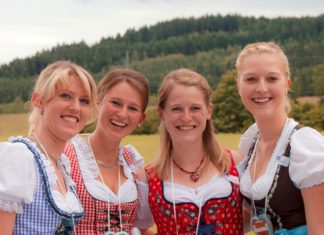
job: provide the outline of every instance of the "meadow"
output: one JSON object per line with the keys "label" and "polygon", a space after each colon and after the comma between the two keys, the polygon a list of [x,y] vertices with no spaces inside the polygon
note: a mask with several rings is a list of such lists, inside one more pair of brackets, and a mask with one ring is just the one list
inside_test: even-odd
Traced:
{"label": "meadow", "polygon": [[[11,136],[18,136],[16,135],[26,136],[28,132],[28,114],[2,114],[0,117],[0,141],[5,141]],[[154,135],[132,135],[127,137],[123,140],[123,144],[130,144],[134,145],[143,156],[146,162],[153,160],[157,155],[159,151],[159,138],[158,133]],[[227,148],[236,149],[239,141],[240,135],[238,134],[217,134],[217,138],[221,145]]]}

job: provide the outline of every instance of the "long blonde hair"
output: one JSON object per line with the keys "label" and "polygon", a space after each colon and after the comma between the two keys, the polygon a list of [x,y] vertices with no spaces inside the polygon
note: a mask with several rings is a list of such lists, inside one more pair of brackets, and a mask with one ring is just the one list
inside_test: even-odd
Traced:
{"label": "long blonde hair", "polygon": [[[211,99],[212,91],[206,79],[198,73],[188,69],[183,68],[171,72],[166,75],[160,86],[158,93],[158,107],[160,110],[164,110],[170,93],[175,85],[181,85],[187,87],[195,86],[203,93],[206,106],[211,105]],[[203,133],[203,145],[207,162],[209,161],[222,173],[228,172],[230,165],[229,158],[225,156],[219,144],[216,139],[212,119],[207,120],[206,127]],[[159,158],[152,165],[157,168],[158,174],[162,177],[169,177],[169,167],[171,163],[171,154],[173,147],[170,135],[167,130],[164,123],[160,122],[159,132],[160,130],[160,146],[161,150]]]}
{"label": "long blonde hair", "polygon": [[[92,108],[90,118],[94,116],[96,111],[95,107],[96,101],[96,86],[95,82],[89,72],[80,66],[69,61],[56,61],[45,68],[40,74],[35,84],[34,91],[40,94],[39,99],[46,103],[50,101],[54,97],[56,92],[59,87],[64,86],[69,86],[69,79],[72,74],[78,77],[82,83],[88,97],[89,97]],[[37,107],[33,105],[31,112],[29,116],[29,136],[35,131],[36,127],[40,120],[42,111]]]}
{"label": "long blonde hair", "polygon": [[[239,54],[236,60],[237,78],[238,79],[240,79],[242,66],[246,57],[253,54],[264,53],[274,54],[277,55],[280,61],[283,68],[286,79],[290,79],[290,71],[288,58],[280,46],[273,42],[255,42],[257,43],[252,43],[245,46]],[[291,107],[290,102],[288,95],[287,94],[285,101],[285,110],[287,114],[291,111]]]}

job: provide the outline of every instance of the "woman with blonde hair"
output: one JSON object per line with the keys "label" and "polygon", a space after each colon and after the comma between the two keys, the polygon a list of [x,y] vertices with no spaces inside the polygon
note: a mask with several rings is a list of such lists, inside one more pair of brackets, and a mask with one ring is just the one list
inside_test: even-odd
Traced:
{"label": "woman with blonde hair", "polygon": [[13,138],[8,142],[0,142],[0,235],[14,234],[23,235],[27,234],[40,235],[58,233],[71,234],[76,220],[83,216],[83,209],[75,191],[75,186],[69,175],[70,167],[69,160],[63,153],[67,141],[84,128],[96,99],[96,85],[90,74],[81,67],[68,61],[58,61],[47,66],[40,74],[31,97],[32,109],[30,116],[30,130],[27,138],[19,137]]}
{"label": "woman with blonde hair", "polygon": [[315,130],[309,127],[304,127],[288,116],[289,106],[288,93],[291,83],[289,65],[287,57],[279,46],[272,42],[258,42],[246,45],[237,57],[236,65],[238,74],[237,83],[238,91],[245,108],[253,115],[255,122],[241,137],[239,151],[244,158],[238,167],[242,171],[241,180],[241,192],[251,204],[251,228],[258,234],[287,234],[292,235],[303,234],[323,234],[324,228],[324,205],[321,199],[324,192],[324,138]]}
{"label": "woman with blonde hair", "polygon": [[138,185],[141,196],[140,216],[138,224],[139,228],[152,225],[151,213],[157,226],[157,234],[243,234],[242,224],[241,201],[239,190],[239,180],[231,152],[222,150],[215,137],[212,119],[212,108],[211,99],[212,91],[206,79],[199,74],[188,69],[180,69],[171,72],[166,76],[160,86],[158,93],[158,111],[160,119],[160,135],[161,149],[159,157],[156,161],[148,165],[139,175],[139,181]]}

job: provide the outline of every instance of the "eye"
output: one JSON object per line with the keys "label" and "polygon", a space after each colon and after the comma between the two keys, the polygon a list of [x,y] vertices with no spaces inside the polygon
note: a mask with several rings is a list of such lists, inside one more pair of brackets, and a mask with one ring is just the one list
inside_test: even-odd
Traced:
{"label": "eye", "polygon": [[191,107],[191,109],[193,112],[197,112],[201,110],[201,107],[199,106],[195,106]]}
{"label": "eye", "polygon": [[180,112],[181,110],[181,108],[179,107],[175,107],[171,108],[171,111],[174,112]]}
{"label": "eye", "polygon": [[113,106],[118,107],[122,106],[122,103],[119,101],[115,100],[111,100],[111,104],[112,102]]}
{"label": "eye", "polygon": [[80,103],[85,105],[89,105],[90,104],[90,100],[87,98],[82,98],[81,100],[80,98]]}
{"label": "eye", "polygon": [[267,77],[267,79],[269,82],[273,82],[278,80],[279,78],[275,76],[271,76]]}
{"label": "eye", "polygon": [[252,76],[250,77],[248,77],[244,78],[244,81],[246,81],[250,83],[251,83],[257,80],[257,78]]}
{"label": "eye", "polygon": [[60,97],[64,99],[71,99],[72,97],[69,93],[65,92],[63,92],[59,94],[59,98]]}
{"label": "eye", "polygon": [[129,106],[129,108],[128,109],[132,112],[139,112],[140,109],[138,107],[134,106]]}

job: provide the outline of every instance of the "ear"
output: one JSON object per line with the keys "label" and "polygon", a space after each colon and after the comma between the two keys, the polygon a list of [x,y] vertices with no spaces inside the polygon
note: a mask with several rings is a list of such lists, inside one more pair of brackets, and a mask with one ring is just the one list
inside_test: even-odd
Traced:
{"label": "ear", "polygon": [[159,119],[161,122],[165,120],[164,119],[163,110],[159,108],[157,108],[157,111],[159,115]]}
{"label": "ear", "polygon": [[139,125],[141,125],[144,121],[146,117],[146,115],[147,114],[143,113],[141,119],[140,117]]}
{"label": "ear", "polygon": [[291,79],[288,79],[287,82],[288,89],[290,89],[291,83]]}
{"label": "ear", "polygon": [[213,105],[211,104],[210,103],[207,109],[208,114],[208,118],[206,119],[210,120],[212,117],[212,111]]}
{"label": "ear", "polygon": [[34,106],[40,109],[42,109],[44,105],[44,104],[40,97],[41,96],[39,92],[33,92],[31,98],[31,100]]}

